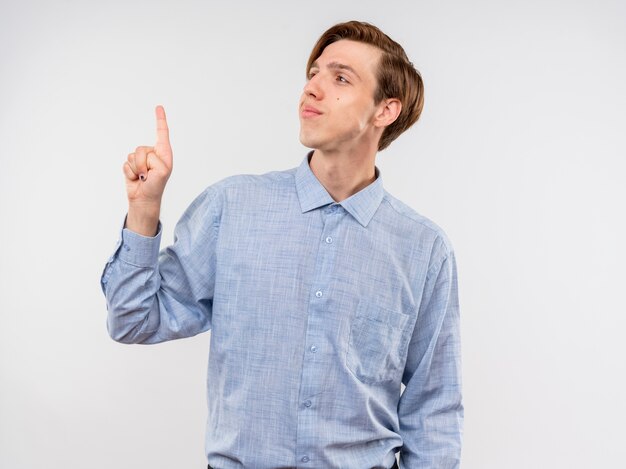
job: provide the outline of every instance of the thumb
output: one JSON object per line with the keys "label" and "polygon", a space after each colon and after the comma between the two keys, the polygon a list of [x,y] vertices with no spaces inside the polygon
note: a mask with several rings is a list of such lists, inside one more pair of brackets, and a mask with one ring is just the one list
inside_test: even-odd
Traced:
{"label": "thumb", "polygon": [[146,159],[147,167],[148,171],[144,180],[146,180],[148,175],[149,174],[154,176],[155,174],[159,175],[167,175],[169,171],[165,164],[155,153],[151,151],[147,155]]}

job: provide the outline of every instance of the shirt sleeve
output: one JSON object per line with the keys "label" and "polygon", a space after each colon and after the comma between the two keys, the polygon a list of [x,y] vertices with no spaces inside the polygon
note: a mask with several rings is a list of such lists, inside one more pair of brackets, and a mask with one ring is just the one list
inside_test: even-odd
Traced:
{"label": "shirt sleeve", "polygon": [[408,356],[403,378],[405,388],[398,405],[400,431],[404,444],[400,453],[400,469],[458,469],[460,465],[464,410],[462,402],[461,380],[460,324],[456,262],[453,250],[448,252],[442,259],[429,269],[416,324],[409,346]]}
{"label": "shirt sleeve", "polygon": [[108,334],[116,341],[124,343],[151,344],[193,336],[210,329],[211,323],[215,276],[217,235],[219,226],[215,190],[210,186],[198,196],[185,211],[175,227],[173,244],[159,251],[162,229],[160,220],[155,237],[145,237],[123,227],[115,251],[106,264],[99,282],[106,299]]}

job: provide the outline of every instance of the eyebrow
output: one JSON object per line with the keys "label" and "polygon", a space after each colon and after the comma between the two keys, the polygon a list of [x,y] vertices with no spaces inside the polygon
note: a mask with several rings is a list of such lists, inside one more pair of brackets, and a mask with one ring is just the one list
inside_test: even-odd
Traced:
{"label": "eyebrow", "polygon": [[[361,77],[358,74],[351,66],[337,62],[331,62],[327,64],[327,68],[339,70],[346,70],[350,72],[355,75],[358,79],[362,81]],[[311,66],[311,68],[319,68],[317,61],[314,61]]]}

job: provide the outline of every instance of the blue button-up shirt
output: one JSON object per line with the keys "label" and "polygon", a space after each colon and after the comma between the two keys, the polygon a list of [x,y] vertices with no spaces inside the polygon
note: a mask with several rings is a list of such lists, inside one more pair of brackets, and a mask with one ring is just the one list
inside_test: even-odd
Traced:
{"label": "blue button-up shirt", "polygon": [[210,465],[220,469],[243,468],[391,468],[396,452],[400,451],[400,468],[459,468],[463,417],[457,275],[453,246],[441,228],[388,193],[383,187],[380,169],[375,167],[376,181],[341,202],[335,202],[309,168],[310,151],[297,168],[258,175],[234,175],[209,186],[191,203],[175,227],[173,244],[160,251],[161,222],[155,237],[145,237],[122,228],[119,243],[101,275],[101,284],[108,306],[107,329],[113,340],[125,343],[153,344],[211,331],[207,386],[206,454]]}

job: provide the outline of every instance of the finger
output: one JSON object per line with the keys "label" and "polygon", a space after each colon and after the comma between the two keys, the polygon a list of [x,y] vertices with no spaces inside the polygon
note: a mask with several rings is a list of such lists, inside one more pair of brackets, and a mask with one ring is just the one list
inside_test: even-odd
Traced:
{"label": "finger", "polygon": [[135,153],[133,170],[134,170],[141,180],[145,180],[147,175],[148,168],[147,163],[147,152],[154,151],[154,147],[141,146],[136,148]]}
{"label": "finger", "polygon": [[130,163],[126,161],[123,166],[123,171],[126,177],[130,180],[134,181],[138,179],[138,177],[136,173],[132,170]]}
{"label": "finger", "polygon": [[136,154],[133,152],[128,155],[127,159],[127,163],[128,163],[130,168],[137,177],[139,177],[139,173],[136,167]]}
{"label": "finger", "polygon": [[157,132],[157,137],[155,147],[157,155],[166,158],[171,158],[171,147],[169,139],[169,130],[164,109],[162,105],[158,105],[155,110],[156,114]]}

